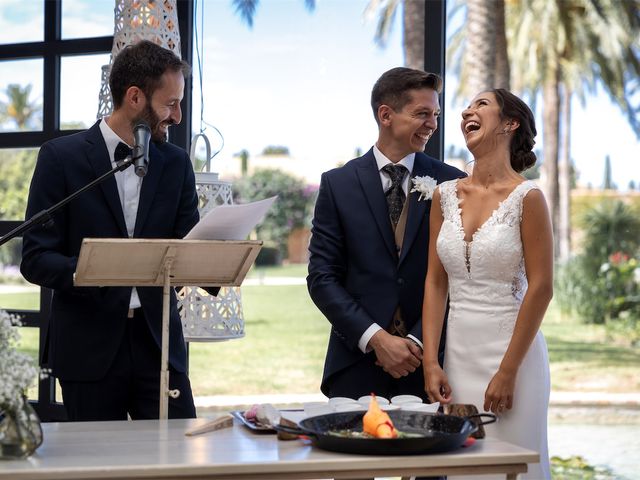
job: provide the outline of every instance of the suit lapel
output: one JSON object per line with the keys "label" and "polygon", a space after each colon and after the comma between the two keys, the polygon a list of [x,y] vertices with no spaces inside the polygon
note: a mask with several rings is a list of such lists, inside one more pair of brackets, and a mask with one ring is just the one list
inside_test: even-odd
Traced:
{"label": "suit lapel", "polygon": [[[399,265],[403,261],[411,247],[416,237],[422,222],[428,222],[427,207],[431,205],[431,200],[426,200],[418,201],[419,195],[418,191],[409,194],[409,208],[407,221],[402,248],[399,260]],[[418,152],[415,158],[413,170],[410,177],[409,192],[413,187],[413,183],[411,179],[417,176],[423,176],[427,175],[435,178],[432,166],[431,161],[423,156]]]}
{"label": "suit lapel", "polygon": [[372,149],[362,157],[356,170],[359,181],[381,235],[390,253],[394,258],[397,256],[394,237],[389,217],[387,204],[382,187],[380,176]]}
{"label": "suit lapel", "polygon": [[152,142],[149,145],[149,160],[148,171],[143,179],[141,189],[134,233],[134,237],[140,237],[143,226],[150,211],[151,206],[158,187],[159,181],[162,176],[166,160],[165,156],[157,148]]}
{"label": "suit lapel", "polygon": [[[108,155],[107,148],[101,133],[98,122],[87,131],[87,138],[88,144],[86,152],[87,158],[93,169],[97,178],[111,170],[111,162]],[[112,213],[117,224],[123,236],[127,237],[127,231],[116,182],[114,176],[111,177],[102,182],[99,186],[105,198],[107,204]]]}

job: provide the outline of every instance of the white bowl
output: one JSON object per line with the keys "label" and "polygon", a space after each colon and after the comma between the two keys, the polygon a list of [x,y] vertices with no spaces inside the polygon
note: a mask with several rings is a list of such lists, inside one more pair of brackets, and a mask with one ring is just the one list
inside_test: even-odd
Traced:
{"label": "white bowl", "polygon": [[346,403],[351,403],[355,402],[355,400],[351,398],[345,397],[332,397],[334,398],[329,398],[328,402],[330,406],[335,406],[339,404]]}
{"label": "white bowl", "polygon": [[364,407],[360,403],[353,401],[349,403],[341,403],[336,405],[335,408],[335,412],[342,412],[357,411],[364,410]]}
{"label": "white bowl", "polygon": [[392,404],[383,404],[385,405],[380,405],[380,409],[384,411],[398,410],[402,409],[400,405]]}
{"label": "white bowl", "polygon": [[405,403],[400,405],[401,410],[406,411],[412,411],[430,413],[436,413],[439,407],[439,401],[431,404],[417,403]]}
{"label": "white bowl", "polygon": [[[359,398],[358,401],[360,403],[368,408],[372,398],[371,395],[366,395]],[[377,401],[380,406],[382,405],[386,405],[390,403],[389,400],[384,397],[378,396],[376,396]]]}
{"label": "white bowl", "polygon": [[391,398],[391,404],[398,404],[398,405],[406,403],[421,403],[423,402],[421,398],[419,396],[413,395],[403,394],[405,395],[398,395]]}
{"label": "white bowl", "polygon": [[318,405],[304,405],[304,412],[306,417],[310,417],[328,414],[334,412],[333,407],[327,403],[325,403]]}

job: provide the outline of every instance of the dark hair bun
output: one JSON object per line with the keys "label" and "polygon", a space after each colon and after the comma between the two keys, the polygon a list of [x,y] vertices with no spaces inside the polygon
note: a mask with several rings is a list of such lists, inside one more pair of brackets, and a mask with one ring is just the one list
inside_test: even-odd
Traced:
{"label": "dark hair bun", "polygon": [[512,153],[511,161],[511,165],[514,170],[519,173],[524,171],[533,166],[536,162],[537,158],[534,152],[530,150],[530,151],[520,150]]}

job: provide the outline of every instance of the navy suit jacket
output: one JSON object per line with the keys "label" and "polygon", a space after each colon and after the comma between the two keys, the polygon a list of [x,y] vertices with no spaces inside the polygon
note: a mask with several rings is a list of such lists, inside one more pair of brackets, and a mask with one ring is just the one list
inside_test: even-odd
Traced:
{"label": "navy suit jacket", "polygon": [[[372,148],[366,154],[322,175],[313,221],[310,254],[309,273],[307,281],[311,298],[332,325],[321,390],[325,391],[332,375],[357,362],[364,355],[358,347],[358,341],[366,330],[375,322],[385,329],[389,327],[395,311],[399,305],[409,333],[422,340],[421,314],[428,255],[430,201],[418,201],[419,193],[409,193],[409,209],[402,249],[398,257],[386,201]],[[428,175],[440,182],[464,176],[464,172],[417,152],[411,177]]]}
{"label": "navy suit jacket", "polygon": [[[111,177],[63,207],[53,215],[54,225],[48,228],[36,227],[24,235],[21,272],[31,282],[53,290],[49,331],[49,364],[55,377],[70,381],[90,381],[102,378],[111,364],[124,337],[132,287],[73,287],[73,278],[83,238],[128,238],[126,226],[115,179]],[[138,238],[182,238],[199,220],[193,168],[186,151],[168,143],[156,144],[150,143],[148,172],[142,182],[134,235]],[[42,145],[30,189],[26,217],[30,217],[56,203],[112,168],[98,122],[87,131],[54,139]],[[177,371],[186,372],[186,351],[175,296],[172,289],[170,319],[169,364]],[[146,287],[138,289],[142,308],[156,343],[161,346],[162,288]]]}

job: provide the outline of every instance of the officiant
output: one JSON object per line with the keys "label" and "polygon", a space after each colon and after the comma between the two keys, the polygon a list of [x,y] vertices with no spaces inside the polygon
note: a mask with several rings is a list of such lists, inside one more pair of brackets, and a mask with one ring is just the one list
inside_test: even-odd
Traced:
{"label": "officiant", "polygon": [[[130,147],[134,145],[134,127],[141,122],[148,124],[151,132],[147,173],[142,178],[131,168],[121,171],[56,212],[53,225],[34,229],[24,235],[21,272],[28,281],[53,290],[48,336],[48,365],[60,382],[64,404],[69,420],[82,421],[153,419],[159,418],[159,401],[162,309],[162,287],[133,288],[129,287],[74,287],[73,278],[83,238],[182,238],[199,220],[193,168],[187,152],[166,142],[169,126],[180,123],[182,115],[180,104],[184,93],[185,77],[190,74],[190,67],[170,51],[145,40],[123,49],[113,62],[109,80],[114,108],[112,115],[102,119],[86,131],[52,140],[42,144],[31,184],[26,215],[27,219],[53,205],[114,167],[130,154]],[[180,390],[179,398],[169,398],[169,418],[195,418],[195,409],[189,379],[186,373],[187,355],[173,289],[171,299],[169,349],[170,388]]]}

